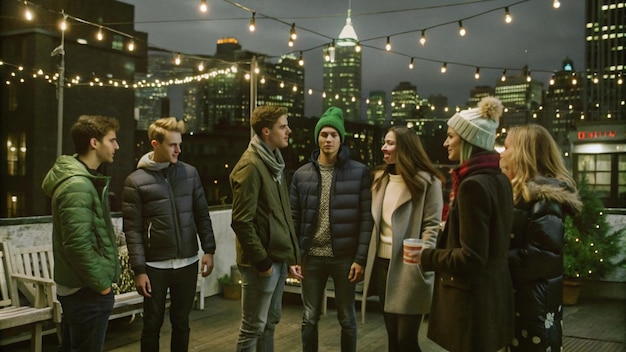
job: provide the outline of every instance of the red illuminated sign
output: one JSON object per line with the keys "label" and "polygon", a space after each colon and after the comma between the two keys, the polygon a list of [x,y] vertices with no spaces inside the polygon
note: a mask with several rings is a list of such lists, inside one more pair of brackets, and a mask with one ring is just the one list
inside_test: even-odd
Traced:
{"label": "red illuminated sign", "polygon": [[600,139],[611,139],[616,138],[617,133],[615,132],[617,131],[579,131],[577,134],[578,140]]}

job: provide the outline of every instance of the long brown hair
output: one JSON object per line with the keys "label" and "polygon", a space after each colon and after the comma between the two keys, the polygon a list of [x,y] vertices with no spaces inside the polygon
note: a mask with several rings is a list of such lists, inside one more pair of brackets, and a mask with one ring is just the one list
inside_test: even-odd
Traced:
{"label": "long brown hair", "polygon": [[[442,184],[445,183],[445,178],[441,173],[433,164],[424,149],[420,139],[414,130],[408,128],[403,126],[393,126],[386,133],[394,132],[396,140],[396,151],[395,149],[396,160],[395,169],[397,174],[400,174],[411,194],[413,199],[418,199],[422,189],[416,178],[419,171],[423,171],[427,172],[441,180]],[[374,190],[378,190],[381,186],[383,178],[390,173],[387,165],[382,165],[376,168],[377,171],[383,170],[382,176],[374,179],[372,186]]]}

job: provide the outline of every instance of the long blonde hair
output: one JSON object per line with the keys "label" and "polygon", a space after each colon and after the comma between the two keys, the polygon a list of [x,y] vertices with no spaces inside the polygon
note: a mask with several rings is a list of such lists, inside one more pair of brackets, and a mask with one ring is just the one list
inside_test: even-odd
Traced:
{"label": "long blonde hair", "polygon": [[542,176],[554,178],[565,182],[572,190],[576,190],[575,183],[566,168],[559,148],[550,134],[543,126],[533,124],[522,126],[517,126],[510,129],[507,137],[513,147],[513,153],[510,157],[511,164],[507,166],[512,169],[514,176],[511,181],[513,190],[514,200],[516,204],[522,199],[529,202],[531,199],[531,195],[527,185],[528,181],[537,176]]}

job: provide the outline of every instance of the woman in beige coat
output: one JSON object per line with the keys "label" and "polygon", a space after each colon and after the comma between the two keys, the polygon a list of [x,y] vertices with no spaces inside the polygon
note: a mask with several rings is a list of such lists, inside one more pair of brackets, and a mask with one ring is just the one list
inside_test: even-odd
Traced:
{"label": "woman in beige coat", "polygon": [[[424,273],[418,265],[403,263],[403,240],[407,238],[416,238],[423,239],[426,247],[434,248],[441,220],[443,204],[442,187],[443,178],[432,164],[423,148],[418,135],[412,130],[405,127],[392,127],[386,134],[384,144],[382,148],[385,164],[375,172],[372,187],[372,212],[374,223],[368,254],[364,286],[364,297],[368,296],[368,290],[376,291],[383,307],[385,323],[388,335],[388,350],[396,352],[409,351],[420,351],[418,343],[418,333],[423,314],[427,314],[430,309],[434,277],[433,273]],[[364,307],[367,300],[363,300]]]}

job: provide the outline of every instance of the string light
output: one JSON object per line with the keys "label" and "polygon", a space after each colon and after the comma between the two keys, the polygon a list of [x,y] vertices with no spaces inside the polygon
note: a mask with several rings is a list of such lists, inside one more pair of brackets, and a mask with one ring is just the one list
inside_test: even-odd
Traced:
{"label": "string light", "polygon": [[478,67],[476,67],[475,74],[474,76],[477,81],[480,77],[480,68]]}
{"label": "string light", "polygon": [[361,47],[360,42],[357,42],[355,47],[355,51],[358,53],[361,52],[362,48]]}
{"label": "string light", "polygon": [[201,0],[201,3],[199,9],[200,7],[200,11],[206,13],[208,9],[207,5],[207,1],[205,0]]}
{"label": "string light", "polygon": [[444,62],[441,68],[441,73],[446,73],[447,71],[447,63]]}
{"label": "string light", "polygon": [[99,29],[97,33],[96,37],[98,41],[102,41],[104,36],[103,37],[102,27],[99,27]]}
{"label": "string light", "polygon": [[561,5],[559,0],[553,0],[553,8],[557,9],[560,8],[560,4]]}
{"label": "string light", "polygon": [[425,30],[423,30],[422,29],[421,34],[419,41],[422,46],[424,46],[426,42]]}
{"label": "string light", "polygon": [[555,76],[553,73],[550,79],[549,84],[550,85],[554,85],[555,83]]}
{"label": "string light", "polygon": [[577,85],[577,79],[574,73],[572,76],[572,85]]}
{"label": "string light", "polygon": [[506,80],[506,75],[507,71],[505,68],[502,73],[501,80],[503,82],[507,81]]}
{"label": "string light", "polygon": [[509,11],[509,8],[507,7],[505,7],[505,23],[507,23],[507,24],[512,22],[512,17]]}
{"label": "string light", "polygon": [[464,36],[466,35],[466,31],[462,23],[462,21],[460,21],[458,22],[459,26],[459,34],[460,36]]}
{"label": "string light", "polygon": [[385,47],[386,51],[390,51],[391,49],[390,37],[388,35],[387,37],[386,45]]}
{"label": "string light", "polygon": [[296,30],[295,25],[295,23],[294,23],[291,25],[290,34],[291,39],[296,40],[297,38]]}
{"label": "string light", "polygon": [[67,30],[67,17],[68,16],[64,15],[63,19],[60,24],[60,29],[63,31]]}
{"label": "string light", "polygon": [[617,84],[621,85],[622,83],[623,85],[623,80],[621,74],[618,76]]}
{"label": "string light", "polygon": [[415,58],[411,57],[409,65],[409,69],[413,69],[414,67],[414,59]]}
{"label": "string light", "polygon": [[295,23],[294,23],[291,25],[289,41],[288,43],[289,47],[292,47],[294,45],[294,41],[297,37],[295,26]]}
{"label": "string light", "polygon": [[532,78],[531,80],[531,72],[532,71],[528,70],[526,80],[528,81],[526,82],[531,82]]}
{"label": "string light", "polygon": [[300,51],[299,58],[298,62],[300,66],[304,66],[303,53],[304,52]]}
{"label": "string light", "polygon": [[135,40],[131,39],[128,45],[128,50],[130,51],[134,51],[135,45],[134,41]]}
{"label": "string light", "polygon": [[174,61],[175,65],[180,65],[181,61],[181,55],[182,54],[178,53],[177,54]]}
{"label": "string light", "polygon": [[202,72],[203,70],[204,72],[204,67],[205,69],[203,62],[200,62],[198,65],[198,70]]}
{"label": "string light", "polygon": [[249,26],[249,30],[250,32],[254,32],[256,27],[255,26],[255,16],[256,12],[253,12],[250,21]]}
{"label": "string light", "polygon": [[25,7],[25,13],[24,13],[26,20],[31,21],[32,21],[33,17],[32,13],[29,8],[28,6],[28,2],[26,1],[24,1]]}

